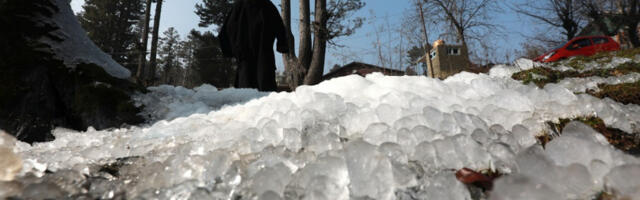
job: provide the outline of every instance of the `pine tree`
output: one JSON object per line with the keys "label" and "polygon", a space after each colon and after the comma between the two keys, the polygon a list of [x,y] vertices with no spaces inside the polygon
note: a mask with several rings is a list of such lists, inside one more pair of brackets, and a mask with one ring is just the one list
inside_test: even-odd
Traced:
{"label": "pine tree", "polygon": [[179,82],[175,85],[185,86],[183,87],[192,88],[201,85],[201,81],[200,80],[199,75],[193,72],[192,68],[194,61],[194,52],[196,48],[196,42],[191,34],[188,34],[186,38],[180,42],[179,47],[177,51],[177,57],[182,66],[179,76],[181,78],[176,82]]}
{"label": "pine tree", "polygon": [[219,42],[213,33],[208,31],[203,33],[193,30],[188,37],[192,39],[195,44],[195,48],[193,51],[193,60],[189,66],[193,72],[197,74],[202,82],[213,85],[219,88],[226,88],[234,84],[235,78],[235,69],[232,64],[230,59],[224,57],[220,48]]}
{"label": "pine tree", "polygon": [[138,36],[139,34],[136,28],[144,13],[144,2],[141,0],[86,0],[83,6],[83,12],[79,13],[78,18],[82,26],[88,33],[88,35],[102,50],[111,55],[114,60],[133,71],[135,71],[137,62],[136,61],[138,52],[136,51],[139,45]]}
{"label": "pine tree", "polygon": [[150,53],[149,70],[152,73],[149,73],[147,77],[145,77],[146,81],[143,83],[147,86],[153,85],[157,80],[156,74],[153,72],[156,72],[157,64],[157,57],[158,43],[159,26],[161,17],[162,5],[162,4],[164,0],[156,0],[156,9],[154,15],[154,22],[152,36]]}
{"label": "pine tree", "polygon": [[207,27],[214,24],[220,27],[223,23],[226,16],[231,10],[232,6],[232,0],[203,0],[203,4],[196,4],[196,14],[200,17],[200,21],[199,26],[203,27]]}
{"label": "pine tree", "polygon": [[139,24],[139,29],[141,33],[141,39],[142,39],[140,47],[139,45],[138,66],[136,74],[136,79],[140,82],[145,77],[145,73],[147,73],[147,67],[148,67],[146,58],[148,42],[149,42],[148,38],[150,30],[150,19],[152,0],[145,0],[144,6],[145,4],[144,13],[144,18]]}
{"label": "pine tree", "polygon": [[178,85],[180,77],[178,73],[182,67],[182,66],[178,57],[181,42],[179,33],[172,27],[171,27],[164,32],[163,31],[163,36],[160,41],[158,52],[159,56],[159,64],[160,70],[161,83],[173,85]]}

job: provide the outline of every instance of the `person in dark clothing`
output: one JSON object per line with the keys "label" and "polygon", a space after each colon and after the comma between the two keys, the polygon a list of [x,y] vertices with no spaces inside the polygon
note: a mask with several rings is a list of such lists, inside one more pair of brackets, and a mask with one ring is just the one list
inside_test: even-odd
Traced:
{"label": "person in dark clothing", "polygon": [[234,4],[232,10],[227,16],[218,36],[220,41],[222,52],[227,57],[234,57],[237,61],[238,68],[235,83],[235,88],[256,88],[261,91],[275,91],[277,88],[275,80],[275,70],[276,68],[273,47],[274,41],[277,37],[277,51],[281,53],[287,53],[289,50],[287,36],[284,24],[275,5],[269,0],[237,0]]}

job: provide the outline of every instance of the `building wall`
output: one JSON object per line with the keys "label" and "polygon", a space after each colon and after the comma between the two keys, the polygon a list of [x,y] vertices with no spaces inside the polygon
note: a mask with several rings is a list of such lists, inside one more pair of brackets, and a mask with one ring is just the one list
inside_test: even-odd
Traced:
{"label": "building wall", "polygon": [[[433,48],[436,52],[435,56],[432,60],[435,77],[443,79],[460,72],[470,67],[470,62],[468,56],[468,50],[461,45],[440,45]],[[452,48],[457,48],[459,52],[459,55],[450,55],[448,50]]]}

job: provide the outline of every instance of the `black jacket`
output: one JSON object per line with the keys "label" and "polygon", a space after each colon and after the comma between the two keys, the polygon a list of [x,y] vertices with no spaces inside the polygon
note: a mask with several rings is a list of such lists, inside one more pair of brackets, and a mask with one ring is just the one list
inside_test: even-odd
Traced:
{"label": "black jacket", "polygon": [[232,10],[228,15],[223,25],[220,30],[219,37],[222,51],[225,56],[237,58],[238,64],[238,74],[236,77],[236,87],[241,88],[257,88],[263,91],[271,90],[275,90],[275,61],[273,49],[273,43],[277,37],[277,52],[286,53],[289,51],[286,31],[282,20],[276,7],[268,0],[236,0]]}

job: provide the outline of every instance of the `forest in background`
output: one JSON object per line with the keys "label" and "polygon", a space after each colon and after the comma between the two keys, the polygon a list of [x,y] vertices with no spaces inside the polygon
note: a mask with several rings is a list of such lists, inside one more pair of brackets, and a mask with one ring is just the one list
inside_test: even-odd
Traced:
{"label": "forest in background", "polygon": [[[504,2],[493,0],[413,0],[415,10],[403,13],[401,29],[386,23],[367,24],[367,18],[352,16],[355,12],[365,7],[366,3],[359,0],[325,0],[319,1],[299,0],[299,33],[292,33],[290,44],[297,50],[283,56],[285,71],[279,73],[280,79],[288,83],[291,89],[300,85],[318,83],[326,66],[324,62],[327,47],[343,47],[337,38],[349,36],[364,25],[375,26],[375,40],[369,53],[377,55],[376,60],[369,61],[387,68],[404,70],[412,74],[424,74],[427,63],[415,63],[431,45],[428,41],[438,39],[467,46],[474,66],[489,67],[493,64],[508,61],[521,57],[532,58],[585,32],[596,32],[612,36],[624,31],[631,48],[640,46],[637,35],[640,9],[639,2],[632,0],[587,0],[583,1],[559,0]],[[225,13],[230,10],[232,0],[204,0],[195,6],[194,11],[200,18],[200,27],[211,27],[212,31],[201,32],[193,30],[183,37],[173,27],[163,31],[156,29],[161,19],[162,1],[148,0],[86,0],[82,11],[77,16],[91,39],[115,60],[134,72],[133,80],[147,86],[163,84],[178,85],[191,88],[206,83],[223,89],[233,85],[234,69],[233,60],[222,57],[214,30],[222,24]],[[510,9],[548,29],[537,33],[527,33],[527,40],[512,52],[508,52],[504,55],[497,55],[494,42],[504,36],[504,27],[495,21],[494,13]],[[291,30],[291,0],[283,0],[279,6],[286,26]],[[346,54],[339,56],[346,63],[356,60],[357,55]],[[399,40],[384,39],[393,36],[400,36]],[[329,66],[333,70],[341,66]]]}

